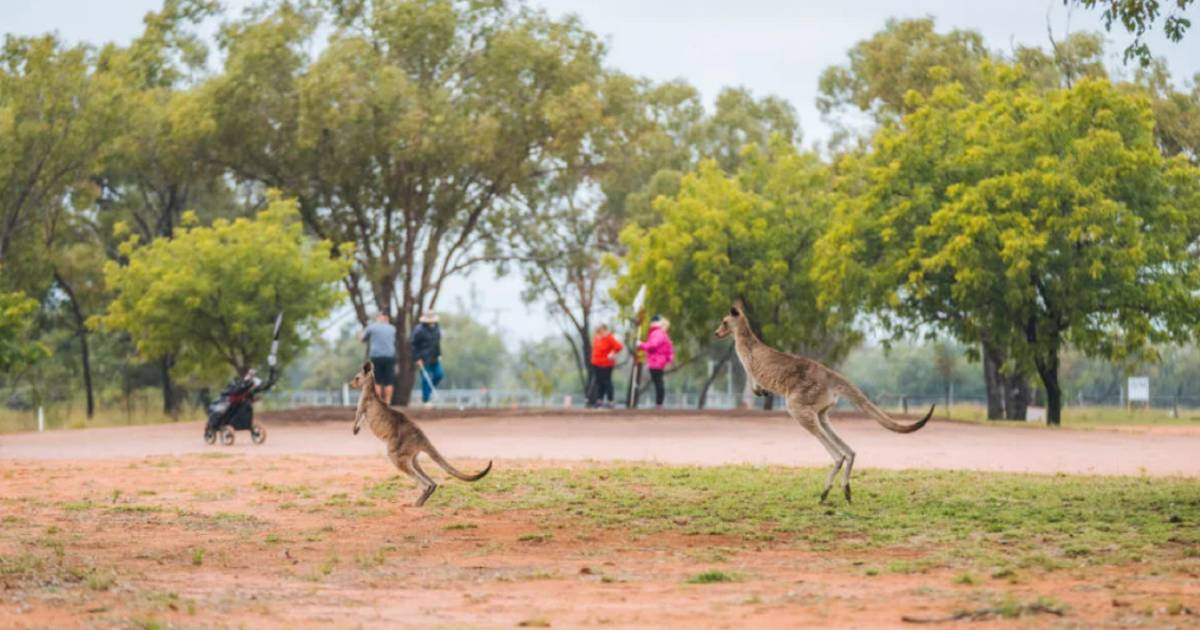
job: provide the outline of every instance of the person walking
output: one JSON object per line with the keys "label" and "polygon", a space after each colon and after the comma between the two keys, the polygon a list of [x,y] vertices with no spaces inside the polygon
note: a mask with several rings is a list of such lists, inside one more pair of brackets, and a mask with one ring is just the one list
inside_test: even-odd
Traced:
{"label": "person walking", "polygon": [[441,350],[440,344],[441,338],[441,331],[438,324],[439,319],[435,312],[425,312],[419,319],[419,324],[414,330],[410,341],[412,353],[418,372],[418,377],[421,383],[422,402],[428,406],[434,390],[444,377],[444,370],[440,364]]}
{"label": "person walking", "polygon": [[646,352],[646,364],[650,372],[655,389],[656,409],[662,409],[665,397],[664,371],[674,361],[673,345],[667,332],[670,324],[666,318],[656,315],[650,323],[650,329],[646,340],[638,345],[638,349]]}
{"label": "person walking", "polygon": [[396,327],[390,323],[390,318],[386,312],[381,311],[376,315],[376,319],[367,325],[359,339],[368,346],[368,356],[373,366],[373,372],[375,376],[376,392],[381,399],[390,404],[392,400],[396,378]]}
{"label": "person walking", "polygon": [[597,326],[595,336],[592,342],[592,352],[590,361],[593,375],[592,385],[588,393],[588,408],[594,408],[602,405],[609,408],[613,407],[614,392],[612,380],[612,375],[615,365],[614,357],[623,349],[623,345],[604,323]]}

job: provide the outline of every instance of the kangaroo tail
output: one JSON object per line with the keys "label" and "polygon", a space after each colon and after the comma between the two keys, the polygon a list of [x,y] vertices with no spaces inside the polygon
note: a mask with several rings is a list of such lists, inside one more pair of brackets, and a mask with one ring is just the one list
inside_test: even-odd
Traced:
{"label": "kangaroo tail", "polygon": [[490,460],[486,467],[481,471],[473,475],[468,475],[459,471],[442,456],[431,443],[426,442],[424,452],[436,463],[448,473],[461,480],[471,482],[481,479],[489,473],[492,467],[492,463]]}
{"label": "kangaroo tail", "polygon": [[897,422],[875,404],[859,389],[847,380],[837,375],[835,388],[859,408],[878,422],[882,426],[894,432],[901,433],[910,433],[921,429],[932,417],[936,404],[932,405],[928,413],[921,419],[914,423],[906,425]]}

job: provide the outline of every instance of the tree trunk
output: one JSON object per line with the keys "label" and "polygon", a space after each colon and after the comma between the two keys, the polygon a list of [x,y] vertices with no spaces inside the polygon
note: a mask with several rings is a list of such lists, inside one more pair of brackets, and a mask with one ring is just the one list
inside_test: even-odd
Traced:
{"label": "tree trunk", "polygon": [[714,367],[711,373],[706,379],[703,385],[699,396],[698,405],[698,409],[705,409],[707,401],[707,394],[711,386],[716,379],[721,370],[730,359],[734,352],[734,347],[731,343],[729,348],[719,361]]}
{"label": "tree trunk", "polygon": [[982,345],[982,355],[987,404],[987,420],[998,420],[1004,418],[1004,396],[1002,378],[1000,374],[1000,367],[1002,359],[991,345],[985,342]]}
{"label": "tree trunk", "polygon": [[1032,393],[1029,380],[1024,374],[1013,374],[1011,375],[1003,375],[1004,392],[1005,418],[1009,420],[1018,420],[1023,421],[1027,419],[1027,409],[1032,399]]}
{"label": "tree trunk", "polygon": [[180,408],[180,402],[179,397],[174,385],[170,370],[174,362],[173,354],[168,353],[161,358],[159,362],[160,376],[162,391],[163,403],[163,410],[164,414],[174,417],[178,416]]}
{"label": "tree trunk", "polygon": [[86,396],[86,414],[88,419],[93,418],[95,406],[90,361],[88,338],[86,327],[81,324],[78,332],[79,336],[82,358],[82,365]]}
{"label": "tree trunk", "polygon": [[55,280],[67,295],[76,323],[76,333],[80,340],[82,368],[86,397],[86,415],[89,420],[94,416],[95,403],[90,365],[90,356],[87,335],[86,319],[83,314],[82,309],[72,288],[55,269],[54,274]]}
{"label": "tree trunk", "polygon": [[1047,404],[1047,410],[1046,417],[1048,425],[1057,426],[1061,425],[1062,392],[1059,380],[1059,361],[1056,348],[1046,358],[1038,358],[1036,362],[1040,378],[1046,392]]}
{"label": "tree trunk", "polygon": [[393,322],[397,329],[396,342],[396,383],[391,404],[399,406],[409,406],[413,387],[416,382],[416,370],[409,341],[409,333],[404,323],[400,322]]}

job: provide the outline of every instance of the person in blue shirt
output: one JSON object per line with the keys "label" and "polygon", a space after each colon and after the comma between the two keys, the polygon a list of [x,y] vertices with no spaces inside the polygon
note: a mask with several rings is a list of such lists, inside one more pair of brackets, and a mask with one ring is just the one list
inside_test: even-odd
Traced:
{"label": "person in blue shirt", "polygon": [[368,345],[368,355],[373,366],[376,384],[376,393],[383,400],[390,404],[393,395],[396,379],[396,328],[390,321],[388,314],[381,311],[376,317],[365,329],[361,337],[362,341]]}

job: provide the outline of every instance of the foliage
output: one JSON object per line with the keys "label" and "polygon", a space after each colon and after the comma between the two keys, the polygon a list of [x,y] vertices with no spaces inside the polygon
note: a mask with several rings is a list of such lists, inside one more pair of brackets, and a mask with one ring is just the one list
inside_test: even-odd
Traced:
{"label": "foliage", "polygon": [[936,86],[958,81],[969,96],[981,95],[987,89],[978,67],[990,56],[979,33],[971,30],[954,30],[943,35],[935,32],[933,18],[903,20],[889,19],[884,29],[866,40],[860,41],[849,51],[847,65],[827,67],[819,78],[817,109],[826,116],[852,107],[871,114],[876,120],[887,121],[895,120],[912,109],[905,96],[911,89],[928,97]]}
{"label": "foliage", "polygon": [[495,330],[474,318],[467,312],[454,313],[442,313],[441,320],[443,357],[441,362],[445,371],[445,378],[441,388],[469,388],[496,387],[501,377],[501,373],[511,360],[501,335]]}
{"label": "foliage", "polygon": [[1019,365],[1035,367],[1048,391],[1051,422],[1057,418],[1062,403],[1057,378],[1059,352],[1068,342],[1085,353],[1119,359],[1145,354],[1148,343],[1187,338],[1194,322],[1197,261],[1189,253],[1200,228],[1197,169],[1181,159],[1167,160],[1156,150],[1148,101],[1118,91],[1105,81],[1085,80],[1068,89],[1042,94],[1025,87],[992,90],[979,103],[971,103],[957,86],[939,88],[897,127],[881,130],[874,139],[875,153],[849,162],[847,186],[855,189],[839,205],[834,225],[818,245],[817,272],[824,305],[863,306],[881,315],[884,327],[900,335],[918,325],[935,326],[969,344],[985,333],[997,339]]}
{"label": "foliage", "polygon": [[[426,2],[342,2],[300,6],[280,1],[224,27],[220,39],[226,54],[223,72],[204,85],[205,109],[216,128],[217,157],[244,180],[276,187],[297,199],[306,227],[320,238],[356,243],[354,265],[344,280],[360,322],[366,324],[371,307],[391,313],[403,339],[423,311],[436,307],[444,281],[489,258],[480,254],[493,232],[485,229],[503,197],[547,171],[575,162],[582,140],[600,112],[597,95],[604,46],[573,17],[557,21],[520,3],[433,0]],[[400,344],[400,401],[406,400],[412,376],[407,346]],[[329,34],[319,46],[314,38]]]}
{"label": "foliage", "polygon": [[1163,20],[1163,32],[1167,39],[1174,42],[1180,41],[1191,24],[1191,20],[1182,15],[1195,0],[1171,0],[1162,3],[1158,0],[1063,0],[1065,4],[1077,3],[1088,9],[1102,8],[1101,14],[1107,30],[1111,31],[1114,23],[1118,23],[1134,36],[1134,40],[1127,47],[1124,52],[1125,62],[1136,58],[1144,66],[1152,62],[1150,49],[1143,39],[1154,27],[1164,9],[1163,5],[1173,5]]}
{"label": "foliage", "polygon": [[316,321],[342,298],[334,285],[347,269],[348,261],[331,257],[332,243],[312,240],[303,235],[295,203],[276,198],[254,219],[218,220],[210,227],[184,228],[173,240],[160,239],[138,249],[136,234],[121,247],[130,261],[126,267],[110,261],[105,267],[106,279],[116,295],[108,313],[94,322],[108,329],[129,332],[142,356],[156,357],[168,352],[176,355],[181,373],[211,377],[223,375],[222,363],[240,373],[264,361],[271,341],[271,330],[277,313],[282,312],[286,324],[281,335],[280,356],[285,363],[302,348],[302,330],[312,330]]}
{"label": "foliage", "polygon": [[817,289],[808,275],[813,262],[813,245],[826,226],[830,203],[828,177],[825,168],[815,155],[800,152],[780,137],[765,151],[749,146],[744,153],[744,163],[735,176],[724,175],[713,161],[703,163],[697,172],[684,176],[678,196],[659,199],[655,206],[662,216],[662,223],[649,229],[631,224],[621,235],[628,248],[627,269],[614,292],[621,304],[629,304],[641,284],[647,287],[646,310],[665,314],[673,321],[672,334],[681,341],[709,339],[735,297],[745,301],[753,323],[768,342],[788,350],[804,352],[832,361],[844,354],[852,338],[846,322],[834,323],[814,307]]}
{"label": "foliage", "polygon": [[38,305],[37,301],[18,292],[0,293],[0,373],[5,373],[25,367],[46,354],[44,348],[38,344],[30,342],[29,337],[34,321],[33,317]]}
{"label": "foliage", "polygon": [[112,74],[92,72],[90,51],[84,46],[65,47],[55,36],[19,37],[6,34],[0,56],[0,261],[10,262],[22,246],[27,255],[37,256],[41,241],[35,228],[44,227],[47,214],[59,212],[72,193],[81,193],[78,203],[85,204],[90,192],[86,180],[108,148],[107,143],[124,111],[125,92]]}

